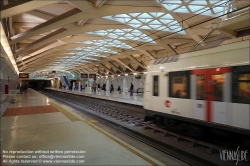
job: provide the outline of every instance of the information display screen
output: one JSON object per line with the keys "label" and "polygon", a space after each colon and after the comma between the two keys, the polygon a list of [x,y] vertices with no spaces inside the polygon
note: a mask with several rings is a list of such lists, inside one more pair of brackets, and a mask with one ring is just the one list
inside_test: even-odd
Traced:
{"label": "information display screen", "polygon": [[96,78],[96,74],[89,74],[89,78]]}
{"label": "information display screen", "polygon": [[88,78],[88,74],[86,73],[81,73],[81,78]]}
{"label": "information display screen", "polygon": [[141,79],[141,75],[135,75],[135,79]]}
{"label": "information display screen", "polygon": [[29,78],[29,73],[19,73],[19,78]]}

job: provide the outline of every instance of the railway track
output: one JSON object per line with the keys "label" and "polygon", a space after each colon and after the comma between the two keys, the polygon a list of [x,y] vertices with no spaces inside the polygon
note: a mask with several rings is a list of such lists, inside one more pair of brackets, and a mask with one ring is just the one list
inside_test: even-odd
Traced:
{"label": "railway track", "polygon": [[[135,106],[127,104],[116,103],[116,102],[104,100],[88,97],[70,94],[63,92],[58,92],[50,90],[40,91],[42,93],[82,112],[104,124],[117,130],[144,143],[178,159],[190,165],[235,165],[235,162],[222,161],[220,158],[220,151],[225,150],[225,148],[218,146],[205,142],[188,137],[183,135],[168,131],[155,125],[152,121],[144,121],[144,115],[143,108],[139,106]],[[241,162],[237,165],[249,165],[249,162]]]}

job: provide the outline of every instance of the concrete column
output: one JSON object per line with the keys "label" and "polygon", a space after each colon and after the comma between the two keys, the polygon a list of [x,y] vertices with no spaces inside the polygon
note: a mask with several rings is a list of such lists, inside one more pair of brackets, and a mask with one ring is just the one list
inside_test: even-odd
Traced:
{"label": "concrete column", "polygon": [[109,79],[107,79],[106,82],[106,93],[110,93],[110,84],[109,86],[110,82],[109,84]]}
{"label": "concrete column", "polygon": [[79,81],[78,87],[78,91],[81,91],[81,82]]}
{"label": "concrete column", "polygon": [[124,95],[127,91],[128,92],[127,79],[125,78],[123,78],[123,88],[122,86],[123,93]]}
{"label": "concrete column", "polygon": [[72,90],[76,89],[75,88],[75,82],[73,82],[73,85]]}

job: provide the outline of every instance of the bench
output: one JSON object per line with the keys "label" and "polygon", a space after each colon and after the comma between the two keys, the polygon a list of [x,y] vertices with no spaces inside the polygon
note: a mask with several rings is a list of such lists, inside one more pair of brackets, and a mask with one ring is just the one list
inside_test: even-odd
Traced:
{"label": "bench", "polygon": [[144,88],[138,88],[136,92],[138,94],[143,94],[144,92]]}

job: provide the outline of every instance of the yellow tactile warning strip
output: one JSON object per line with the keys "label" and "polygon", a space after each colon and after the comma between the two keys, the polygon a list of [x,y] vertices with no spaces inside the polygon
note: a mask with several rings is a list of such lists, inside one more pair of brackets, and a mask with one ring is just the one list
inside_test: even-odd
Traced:
{"label": "yellow tactile warning strip", "polygon": [[49,102],[49,104],[55,108],[63,114],[69,119],[73,122],[76,121],[81,121],[81,120],[66,110],[56,104],[52,102]]}
{"label": "yellow tactile warning strip", "polygon": [[[127,145],[106,132],[98,127],[90,123],[99,122],[96,120],[83,120],[84,123],[88,124],[88,125],[101,133],[112,140],[128,150],[149,163],[155,166],[159,166],[160,165],[149,158],[138,152],[132,148],[128,145]],[[56,104],[52,102],[49,102],[50,106],[51,105],[66,116],[67,117],[73,122],[76,121],[81,121],[80,119],[68,111],[62,108]]]}
{"label": "yellow tactile warning strip", "polygon": [[93,119],[89,120],[85,120],[88,122],[92,123],[99,122],[96,120],[91,120]]}

